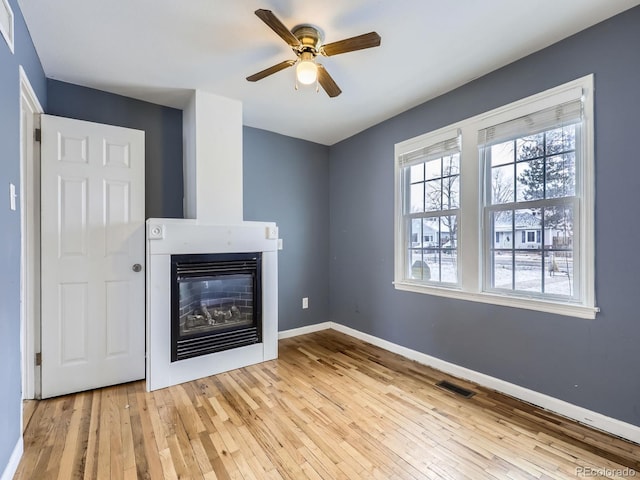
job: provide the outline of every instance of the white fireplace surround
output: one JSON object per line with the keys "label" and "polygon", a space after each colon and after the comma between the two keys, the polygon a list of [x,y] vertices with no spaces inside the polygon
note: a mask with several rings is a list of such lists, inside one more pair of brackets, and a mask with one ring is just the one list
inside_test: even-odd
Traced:
{"label": "white fireplace surround", "polygon": [[[275,223],[263,222],[246,222],[236,225],[218,225],[204,224],[192,219],[148,219],[147,224],[147,358],[146,380],[148,392],[154,390],[277,358],[278,313],[277,296],[277,229]],[[242,347],[178,361],[171,363],[171,272],[170,263],[172,254],[217,253],[237,253],[242,252],[262,252],[262,343]]]}
{"label": "white fireplace surround", "polygon": [[[147,220],[147,295],[147,317],[146,321],[147,341],[146,380],[149,391],[189,381],[230,370],[277,358],[278,303],[277,298],[277,256],[278,230],[274,222],[243,222],[242,104],[238,101],[202,91],[194,91],[191,100],[183,112],[184,182],[184,208],[186,219],[167,219],[157,218]],[[252,253],[262,252],[262,343],[171,362],[171,254]]]}

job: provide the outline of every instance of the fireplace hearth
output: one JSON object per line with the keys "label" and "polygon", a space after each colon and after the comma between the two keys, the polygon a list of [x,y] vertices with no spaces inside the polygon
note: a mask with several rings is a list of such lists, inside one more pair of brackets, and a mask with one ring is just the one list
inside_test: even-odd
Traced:
{"label": "fireplace hearth", "polygon": [[172,362],[258,343],[262,341],[261,302],[261,252],[256,253],[171,255],[171,276],[172,280],[171,297],[172,308],[171,329],[171,358]]}

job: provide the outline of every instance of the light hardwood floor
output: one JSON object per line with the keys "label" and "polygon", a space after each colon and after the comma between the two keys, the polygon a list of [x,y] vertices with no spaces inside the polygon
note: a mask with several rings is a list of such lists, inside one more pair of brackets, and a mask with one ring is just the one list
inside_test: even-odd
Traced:
{"label": "light hardwood floor", "polygon": [[[204,479],[485,479],[570,479],[600,472],[599,478],[623,478],[634,470],[640,479],[640,447],[589,429],[513,399],[451,377],[335,331],[329,330],[280,341],[279,359],[146,394],[143,381],[36,402],[26,410],[29,418],[24,437],[25,451],[15,479]],[[443,378],[478,392],[469,400],[433,386]]]}

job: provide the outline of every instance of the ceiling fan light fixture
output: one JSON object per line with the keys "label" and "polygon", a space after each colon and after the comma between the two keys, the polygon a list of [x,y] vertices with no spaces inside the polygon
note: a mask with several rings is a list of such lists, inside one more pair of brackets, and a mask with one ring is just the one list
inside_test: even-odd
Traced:
{"label": "ceiling fan light fixture", "polygon": [[299,24],[290,31],[271,10],[259,9],[254,12],[265,24],[290,46],[297,57],[295,60],[286,60],[261,71],[246,78],[249,82],[255,82],[289,67],[296,66],[295,89],[298,90],[298,84],[308,85],[316,83],[316,92],[321,88],[332,98],[341,94],[341,90],[322,64],[315,63],[316,55],[331,56],[379,46],[381,42],[380,36],[375,32],[368,33],[325,44],[323,32],[312,24]]}
{"label": "ceiling fan light fixture", "polygon": [[301,59],[296,68],[296,74],[298,82],[304,85],[309,85],[315,83],[317,80],[318,72],[318,68],[315,62],[312,54],[306,52],[301,55]]}

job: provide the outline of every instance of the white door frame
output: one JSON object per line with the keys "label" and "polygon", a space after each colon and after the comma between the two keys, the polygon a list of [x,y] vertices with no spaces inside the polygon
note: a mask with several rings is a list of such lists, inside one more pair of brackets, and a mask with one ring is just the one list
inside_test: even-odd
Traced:
{"label": "white door frame", "polygon": [[[40,208],[39,201],[40,183],[39,172],[40,150],[34,136],[34,130],[39,127],[39,115],[44,111],[22,66],[19,66],[20,78],[20,204],[21,230],[20,289],[21,347],[22,399],[39,398],[40,390],[38,378],[40,368],[35,366],[35,354],[40,351],[39,342],[40,321],[39,300],[40,293],[38,288],[40,282],[39,261],[40,237],[39,228]],[[23,120],[24,114],[33,115],[33,128],[28,132]],[[23,111],[25,104],[28,111]]]}

